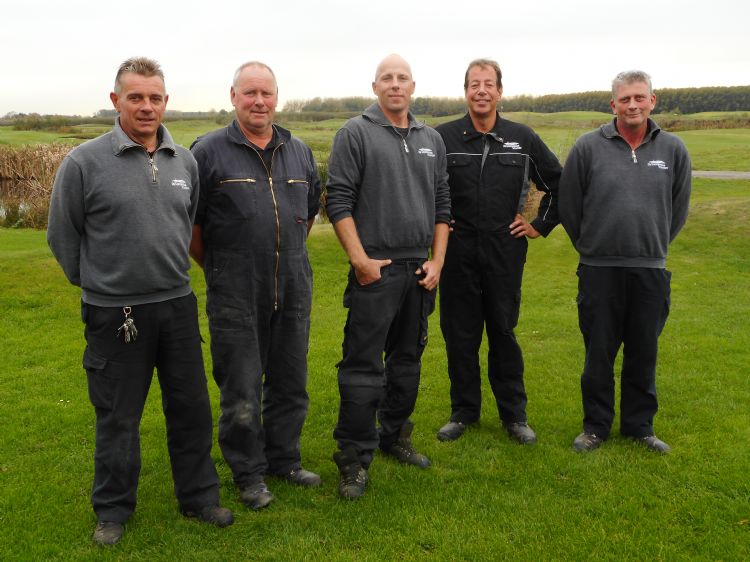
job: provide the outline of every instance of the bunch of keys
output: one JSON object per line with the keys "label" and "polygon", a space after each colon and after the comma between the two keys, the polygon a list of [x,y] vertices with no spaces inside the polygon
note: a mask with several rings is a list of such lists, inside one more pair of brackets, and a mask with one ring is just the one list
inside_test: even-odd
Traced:
{"label": "bunch of keys", "polygon": [[132,307],[128,306],[123,307],[123,311],[125,315],[125,320],[122,326],[118,329],[117,334],[118,338],[122,332],[123,333],[125,343],[129,343],[136,340],[138,332],[133,319],[130,316]]}

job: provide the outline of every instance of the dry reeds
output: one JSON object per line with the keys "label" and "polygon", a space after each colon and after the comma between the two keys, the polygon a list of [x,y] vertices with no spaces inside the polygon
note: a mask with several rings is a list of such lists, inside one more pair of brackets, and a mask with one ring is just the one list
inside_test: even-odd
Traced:
{"label": "dry reeds", "polygon": [[55,143],[20,147],[0,146],[0,226],[40,228],[46,228],[49,200],[55,174],[60,163],[72,147],[64,144]]}

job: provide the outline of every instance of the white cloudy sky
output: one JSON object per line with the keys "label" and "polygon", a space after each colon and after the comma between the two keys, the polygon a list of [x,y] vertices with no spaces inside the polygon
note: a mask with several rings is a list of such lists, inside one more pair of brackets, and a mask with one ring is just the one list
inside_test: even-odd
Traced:
{"label": "white cloudy sky", "polygon": [[750,84],[750,49],[746,38],[750,9],[748,0],[664,0],[613,2],[589,0],[481,0],[315,0],[243,0],[174,0],[123,2],[80,0],[3,0],[0,10],[0,116],[10,111],[88,115],[110,106],[108,97],[118,63],[133,55],[145,55],[159,60],[165,70],[170,109],[192,110],[231,109],[228,92],[234,69],[245,60],[258,59],[275,68],[280,88],[280,100],[315,97],[368,96],[375,66],[383,56],[396,51],[410,61],[417,84],[416,96],[461,96],[463,75],[467,62],[476,57],[496,58],[504,71],[504,95],[561,93],[608,89],[612,77],[620,70],[640,68],[652,74],[655,88]]}

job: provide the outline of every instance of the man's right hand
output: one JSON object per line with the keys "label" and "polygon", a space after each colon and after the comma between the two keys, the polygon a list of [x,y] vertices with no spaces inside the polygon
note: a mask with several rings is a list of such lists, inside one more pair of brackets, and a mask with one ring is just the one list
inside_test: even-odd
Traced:
{"label": "man's right hand", "polygon": [[367,258],[363,263],[357,265],[353,265],[357,281],[362,287],[378,281],[381,277],[381,268],[391,264],[393,262],[389,259],[381,260]]}

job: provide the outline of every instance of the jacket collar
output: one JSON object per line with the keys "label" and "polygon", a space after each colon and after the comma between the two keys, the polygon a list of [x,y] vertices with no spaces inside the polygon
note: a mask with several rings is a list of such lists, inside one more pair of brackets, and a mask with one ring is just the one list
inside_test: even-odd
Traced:
{"label": "jacket collar", "polygon": [[[606,138],[610,139],[618,137],[622,138],[617,129],[615,123],[617,122],[615,117],[611,121],[600,126],[600,131]],[[642,143],[649,141],[658,134],[661,129],[651,118],[648,118],[647,125],[647,130]]]}
{"label": "jacket collar", "polygon": [[[229,139],[234,143],[249,146],[251,146],[250,141],[246,138],[239,125],[236,119],[227,127],[227,134]],[[291,138],[291,132],[288,130],[273,123],[274,136],[276,139],[276,145],[288,142]]]}
{"label": "jacket collar", "polygon": [[[115,120],[115,124],[112,133],[111,138],[113,153],[116,155],[120,155],[126,150],[134,148],[140,148],[145,150],[142,145],[132,140],[124,131],[121,127],[119,115]],[[176,152],[176,148],[173,140],[170,134],[164,125],[160,124],[157,134],[160,142],[156,150],[168,150],[173,156]]]}
{"label": "jacket collar", "polygon": [[[381,126],[394,127],[392,123],[387,119],[378,103],[372,103],[363,113],[363,117]],[[408,113],[409,129],[413,128],[420,129],[424,127],[424,123],[418,122],[410,111]]]}
{"label": "jacket collar", "polygon": [[[482,133],[476,130],[469,114],[468,111],[460,121],[464,142],[468,142],[484,135],[486,133]],[[496,120],[494,126],[488,133],[499,142],[502,142],[501,127],[503,120],[500,116],[499,112],[496,112]]]}

